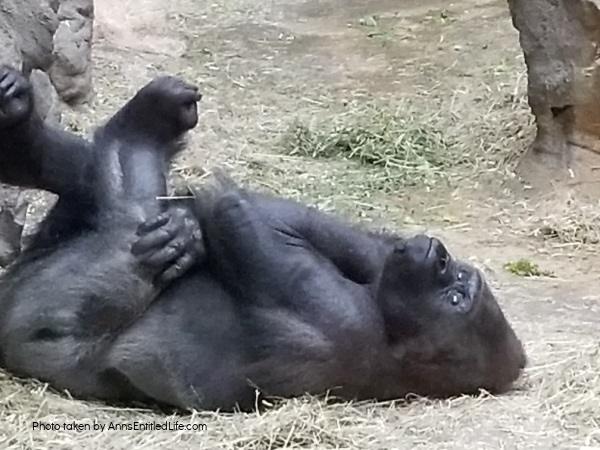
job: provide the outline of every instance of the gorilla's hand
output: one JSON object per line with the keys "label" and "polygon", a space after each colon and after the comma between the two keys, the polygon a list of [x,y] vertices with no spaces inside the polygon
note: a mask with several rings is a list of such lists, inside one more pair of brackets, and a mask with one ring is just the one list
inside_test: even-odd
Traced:
{"label": "gorilla's hand", "polygon": [[196,126],[198,120],[197,103],[202,97],[196,86],[190,84],[185,81],[175,77],[169,76],[165,76],[157,78],[148,84],[142,91],[147,90],[150,98],[154,97],[159,105],[162,112],[171,120],[175,122],[175,126],[180,131],[186,131]]}
{"label": "gorilla's hand", "polygon": [[132,246],[132,252],[142,264],[156,271],[156,282],[162,285],[167,284],[180,277],[196,263],[202,261],[206,255],[206,251],[202,237],[202,233],[197,219],[187,208],[173,207],[167,211],[145,222],[139,226],[137,231],[138,239]]}
{"label": "gorilla's hand", "polygon": [[32,88],[29,82],[18,70],[3,64],[0,68],[0,128],[8,128],[17,125],[29,117],[33,109],[33,97]]}
{"label": "gorilla's hand", "polygon": [[171,139],[195,127],[198,121],[197,103],[202,97],[197,87],[181,79],[170,76],[162,76],[156,78],[141,89],[123,110],[124,117],[123,123],[127,128],[134,127],[145,134],[161,136],[163,138]]}

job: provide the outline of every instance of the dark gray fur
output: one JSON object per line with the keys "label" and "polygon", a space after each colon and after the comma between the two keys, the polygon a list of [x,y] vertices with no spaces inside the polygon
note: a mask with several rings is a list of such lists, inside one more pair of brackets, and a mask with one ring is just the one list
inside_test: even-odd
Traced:
{"label": "dark gray fur", "polygon": [[155,198],[164,194],[166,171],[185,131],[195,125],[197,95],[183,99],[179,94],[196,92],[181,80],[161,77],[144,88],[96,134],[92,144],[42,124],[33,114],[28,83],[6,67],[0,71],[0,181],[58,192],[60,201],[50,213],[34,243],[0,281],[0,351],[3,366],[17,374],[36,377],[79,396],[116,400],[150,399],[182,408],[214,409],[251,408],[255,403],[255,388],[267,395],[287,397],[308,393],[321,394],[329,390],[343,398],[397,398],[410,393],[439,396],[476,392],[481,388],[500,393],[509,388],[526,362],[523,349],[478,270],[453,259],[440,241],[422,235],[409,239],[365,232],[299,203],[245,191],[223,177],[209,189],[198,190],[195,201],[169,208]]}

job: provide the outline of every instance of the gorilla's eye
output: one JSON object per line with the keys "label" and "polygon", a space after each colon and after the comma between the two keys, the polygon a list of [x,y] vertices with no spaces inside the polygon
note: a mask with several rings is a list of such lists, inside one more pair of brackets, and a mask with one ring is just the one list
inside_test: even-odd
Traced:
{"label": "gorilla's eye", "polygon": [[460,300],[461,300],[458,294],[453,294],[451,297],[451,304],[454,306],[456,306],[460,304]]}

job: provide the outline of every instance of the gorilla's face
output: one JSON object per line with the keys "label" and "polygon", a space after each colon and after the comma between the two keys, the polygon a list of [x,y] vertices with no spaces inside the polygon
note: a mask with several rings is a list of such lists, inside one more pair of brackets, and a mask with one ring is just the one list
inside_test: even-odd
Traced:
{"label": "gorilla's face", "polygon": [[503,392],[510,388],[526,364],[524,349],[503,314],[481,272],[468,264],[455,260],[438,239],[420,235],[412,238],[396,240],[385,262],[377,297],[383,309],[395,361],[394,365],[403,379],[410,380],[410,391],[417,394],[426,393],[443,396],[485,389],[492,392]]}

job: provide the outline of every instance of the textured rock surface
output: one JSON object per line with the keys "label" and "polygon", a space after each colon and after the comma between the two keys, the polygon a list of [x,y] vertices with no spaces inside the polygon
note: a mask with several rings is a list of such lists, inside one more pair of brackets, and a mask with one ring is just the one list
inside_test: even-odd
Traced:
{"label": "textured rock surface", "polygon": [[47,3],[42,0],[3,0],[0,4],[0,28],[3,34],[10,37],[9,41],[18,49],[23,61],[26,65],[25,69],[38,68],[44,70],[48,69],[52,62],[52,53],[53,47],[52,38],[58,26],[58,21],[56,15]]}
{"label": "textured rock surface", "polygon": [[[30,74],[30,80],[33,85],[37,111],[41,117],[50,122],[59,122],[62,108],[61,100],[72,103],[88,99],[92,91],[91,62],[91,47],[93,12],[93,0],[0,0],[0,63],[8,64],[21,69]],[[24,228],[30,201],[30,193],[16,188],[0,184],[0,267],[10,263],[20,252]]]}
{"label": "textured rock surface", "polygon": [[52,83],[63,102],[76,103],[87,100],[92,92],[92,81],[91,48],[93,32],[94,5],[92,0],[1,0],[0,5],[0,61],[22,68],[27,72],[38,69],[48,73]]}
{"label": "textured rock surface", "polygon": [[10,29],[2,20],[0,15],[0,62],[20,68],[22,67],[22,59],[21,54]]}
{"label": "textured rock surface", "polygon": [[58,0],[57,16],[60,23],[53,38],[53,63],[49,72],[52,81],[62,99],[68,103],[79,103],[88,99],[92,93],[91,50],[92,44],[94,9],[93,0]]}
{"label": "textured rock surface", "polygon": [[32,71],[30,77],[30,81],[33,87],[34,91],[36,109],[39,115],[45,120],[51,123],[55,124],[59,123],[61,119],[62,105],[60,99],[56,90],[52,84],[48,74],[40,70],[37,69]]}
{"label": "textured rock surface", "polygon": [[5,267],[17,257],[21,249],[21,240],[24,228],[28,206],[28,202],[25,199],[25,194],[18,189],[13,187],[0,184],[0,267]]}
{"label": "textured rock surface", "polygon": [[520,40],[528,70],[528,88],[529,102],[537,124],[537,137],[529,153],[524,158],[521,173],[529,173],[535,164],[543,164],[555,178],[576,178],[580,180],[597,177],[589,166],[595,155],[589,152],[600,153],[600,71],[598,50],[600,43],[600,13],[598,0],[508,0],[514,24],[520,34]]}

